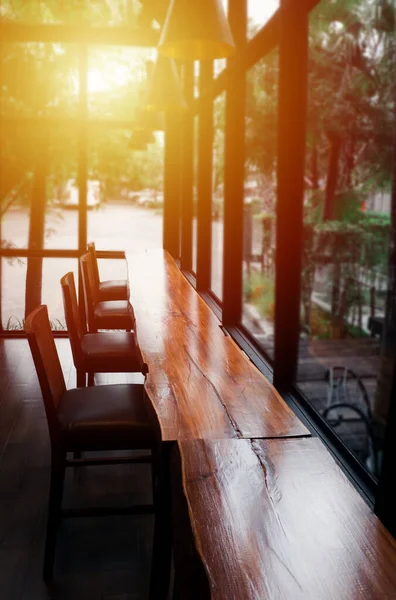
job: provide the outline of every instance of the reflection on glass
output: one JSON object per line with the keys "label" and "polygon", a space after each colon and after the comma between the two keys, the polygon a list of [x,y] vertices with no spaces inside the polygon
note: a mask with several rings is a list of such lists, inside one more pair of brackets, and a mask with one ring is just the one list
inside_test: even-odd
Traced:
{"label": "reflection on glass", "polygon": [[223,249],[224,208],[224,141],[225,119],[225,91],[217,97],[214,103],[214,133],[213,156],[213,180],[212,213],[212,235],[211,280],[211,289],[218,298],[222,300]]}
{"label": "reflection on glass", "polygon": [[389,15],[381,9],[381,3],[370,3],[357,0],[342,6],[321,3],[310,17],[309,93],[303,259],[301,279],[301,329],[297,383],[310,403],[322,416],[346,445],[375,478],[380,472],[384,429],[386,425],[396,326],[392,303],[387,304],[387,295],[394,285],[388,264],[390,240],[392,138],[394,125],[392,112],[393,92],[392,26],[385,27]]}
{"label": "reflection on glass", "polygon": [[275,280],[275,261],[276,189],[276,151],[278,72],[278,55],[277,50],[261,60],[247,73],[247,87],[245,147],[244,234],[243,243],[243,312],[242,323],[262,346],[269,355],[273,357],[274,339]]}

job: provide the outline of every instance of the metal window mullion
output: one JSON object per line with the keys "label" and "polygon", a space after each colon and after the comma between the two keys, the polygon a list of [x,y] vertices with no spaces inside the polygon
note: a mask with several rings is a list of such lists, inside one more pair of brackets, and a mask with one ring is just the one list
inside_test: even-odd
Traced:
{"label": "metal window mullion", "polygon": [[[88,170],[87,159],[87,129],[88,107],[88,50],[87,45],[81,44],[79,48],[79,114],[78,143],[78,191],[79,197],[78,220],[78,245],[79,255],[81,255],[86,251],[87,245],[87,174]],[[79,291],[79,304],[81,319],[84,324],[86,323],[86,317],[84,307],[84,298],[81,269],[79,263],[78,267]]]}
{"label": "metal window mullion", "polygon": [[223,258],[223,324],[227,326],[233,325],[240,321],[242,309],[242,262],[243,240],[243,205],[244,197],[245,125],[246,77],[243,59],[246,46],[247,20],[247,0],[229,0],[228,9],[228,18],[237,48],[236,56],[229,61],[232,68],[228,81],[226,96],[225,136],[224,198],[224,235]]}
{"label": "metal window mullion", "polygon": [[[193,162],[194,140],[194,121],[190,109],[182,117],[182,133],[181,186],[181,269],[188,271],[192,271],[192,237],[193,203]],[[185,61],[183,67],[183,82],[184,96],[188,105],[191,106],[194,95],[194,61]]]}
{"label": "metal window mullion", "polygon": [[200,98],[198,132],[198,175],[197,179],[198,195],[197,218],[198,216],[197,231],[197,277],[196,281],[197,289],[201,291],[209,291],[211,283],[211,257],[212,235],[212,193],[213,159],[213,135],[214,131],[213,112],[213,101],[211,96],[208,92],[212,84],[213,78],[213,61],[201,61],[200,68],[199,91]]}
{"label": "metal window mullion", "polygon": [[305,7],[293,0],[281,0],[280,15],[279,76],[278,124],[277,197],[276,234],[275,327],[274,385],[283,392],[291,389],[296,374],[298,355],[300,320],[300,295],[302,260],[304,181],[306,134],[308,60],[308,16]]}
{"label": "metal window mullion", "polygon": [[166,129],[165,134],[164,159],[164,197],[163,220],[163,248],[169,252],[175,259],[179,258],[180,252],[180,162],[181,155],[180,150],[180,114],[168,110],[165,116]]}

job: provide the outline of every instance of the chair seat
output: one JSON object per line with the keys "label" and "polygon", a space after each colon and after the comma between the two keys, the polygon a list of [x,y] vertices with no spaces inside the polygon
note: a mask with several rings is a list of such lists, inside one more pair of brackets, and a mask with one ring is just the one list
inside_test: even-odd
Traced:
{"label": "chair seat", "polygon": [[106,301],[129,300],[129,284],[127,280],[107,280],[99,283],[99,301]]}
{"label": "chair seat", "polygon": [[84,356],[84,363],[82,368],[87,372],[123,372],[142,371],[143,367],[143,359],[139,347],[136,342],[135,334],[126,332],[100,332],[98,333],[88,334],[84,335],[81,341],[81,346]]}
{"label": "chair seat", "polygon": [[98,329],[134,329],[135,319],[133,308],[129,301],[125,300],[119,301],[111,301],[99,302],[95,305],[94,314],[95,323]]}
{"label": "chair seat", "polygon": [[57,415],[67,448],[94,449],[99,445],[102,450],[107,446],[115,450],[125,448],[148,448],[155,444],[155,436],[152,424],[145,407],[144,390],[143,384],[114,384],[84,388],[79,388],[66,391],[61,397],[57,411]]}

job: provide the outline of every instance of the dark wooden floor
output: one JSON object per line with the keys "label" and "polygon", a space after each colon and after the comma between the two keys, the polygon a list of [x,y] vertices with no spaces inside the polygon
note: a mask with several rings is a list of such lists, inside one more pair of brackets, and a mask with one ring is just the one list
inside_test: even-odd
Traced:
{"label": "dark wooden floor", "polygon": [[[47,589],[41,578],[49,478],[50,450],[47,426],[39,389],[27,342],[23,340],[0,340],[0,600],[41,600],[45,599],[78,600],[138,600],[147,598],[150,571],[153,524],[153,516],[141,516],[73,519],[63,520],[59,532],[53,589]],[[149,467],[145,465],[123,465],[112,467],[93,467],[76,470],[68,469],[64,497],[64,506],[146,503],[151,503],[151,487]],[[56,340],[68,388],[75,386],[75,377],[68,340]],[[126,375],[103,375],[98,383],[134,381],[138,376]]]}

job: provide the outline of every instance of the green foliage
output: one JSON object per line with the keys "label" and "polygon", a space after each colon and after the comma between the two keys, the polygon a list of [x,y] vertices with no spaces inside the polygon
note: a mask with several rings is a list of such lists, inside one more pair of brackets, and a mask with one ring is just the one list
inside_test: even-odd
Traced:
{"label": "green foliage", "polygon": [[[0,112],[5,118],[2,122],[0,157],[2,168],[0,180],[0,217],[13,205],[29,206],[32,180],[39,151],[45,147],[49,158],[47,162],[47,196],[49,205],[57,198],[68,179],[77,179],[78,148],[78,47],[73,45],[30,43],[4,45],[2,56],[3,92],[0,96]],[[144,152],[134,152],[129,148],[130,130],[102,128],[90,126],[88,130],[89,151],[88,160],[88,177],[102,182],[107,198],[116,198],[125,189],[137,190],[148,187],[158,189],[162,186],[163,170],[162,162],[163,148],[160,138]],[[136,121],[145,64],[149,50],[145,48],[92,47],[89,53],[89,69],[95,68],[104,80],[104,89],[89,93],[89,117],[113,118],[130,122]],[[54,127],[38,125],[31,121],[23,122],[18,119],[31,117],[59,118],[65,122],[54,121]],[[43,16],[40,12],[45,5],[55,11],[57,5],[70,3],[28,3],[23,8],[27,10],[37,10],[37,20]],[[12,10],[22,18],[28,17],[22,9],[22,3],[14,3]],[[128,2],[108,2],[112,10],[119,10]],[[90,3],[77,3],[80,9],[89,7]]]}
{"label": "green foliage", "polygon": [[255,306],[262,316],[272,321],[274,320],[274,308],[275,286],[273,278],[267,276],[257,272],[253,271],[244,280],[243,290],[244,298]]}
{"label": "green foliage", "polygon": [[[23,331],[25,326],[25,320],[18,317],[12,314],[7,320],[3,326],[3,329],[7,331]],[[55,320],[50,320],[51,330],[54,331],[66,331],[66,323],[58,319],[53,319]]]}
{"label": "green foliage", "polygon": [[77,24],[84,22],[94,25],[135,24],[140,10],[140,3],[135,0],[101,0],[95,2],[88,0],[2,0],[1,5],[0,17],[4,20],[18,20],[29,23],[54,23]]}

